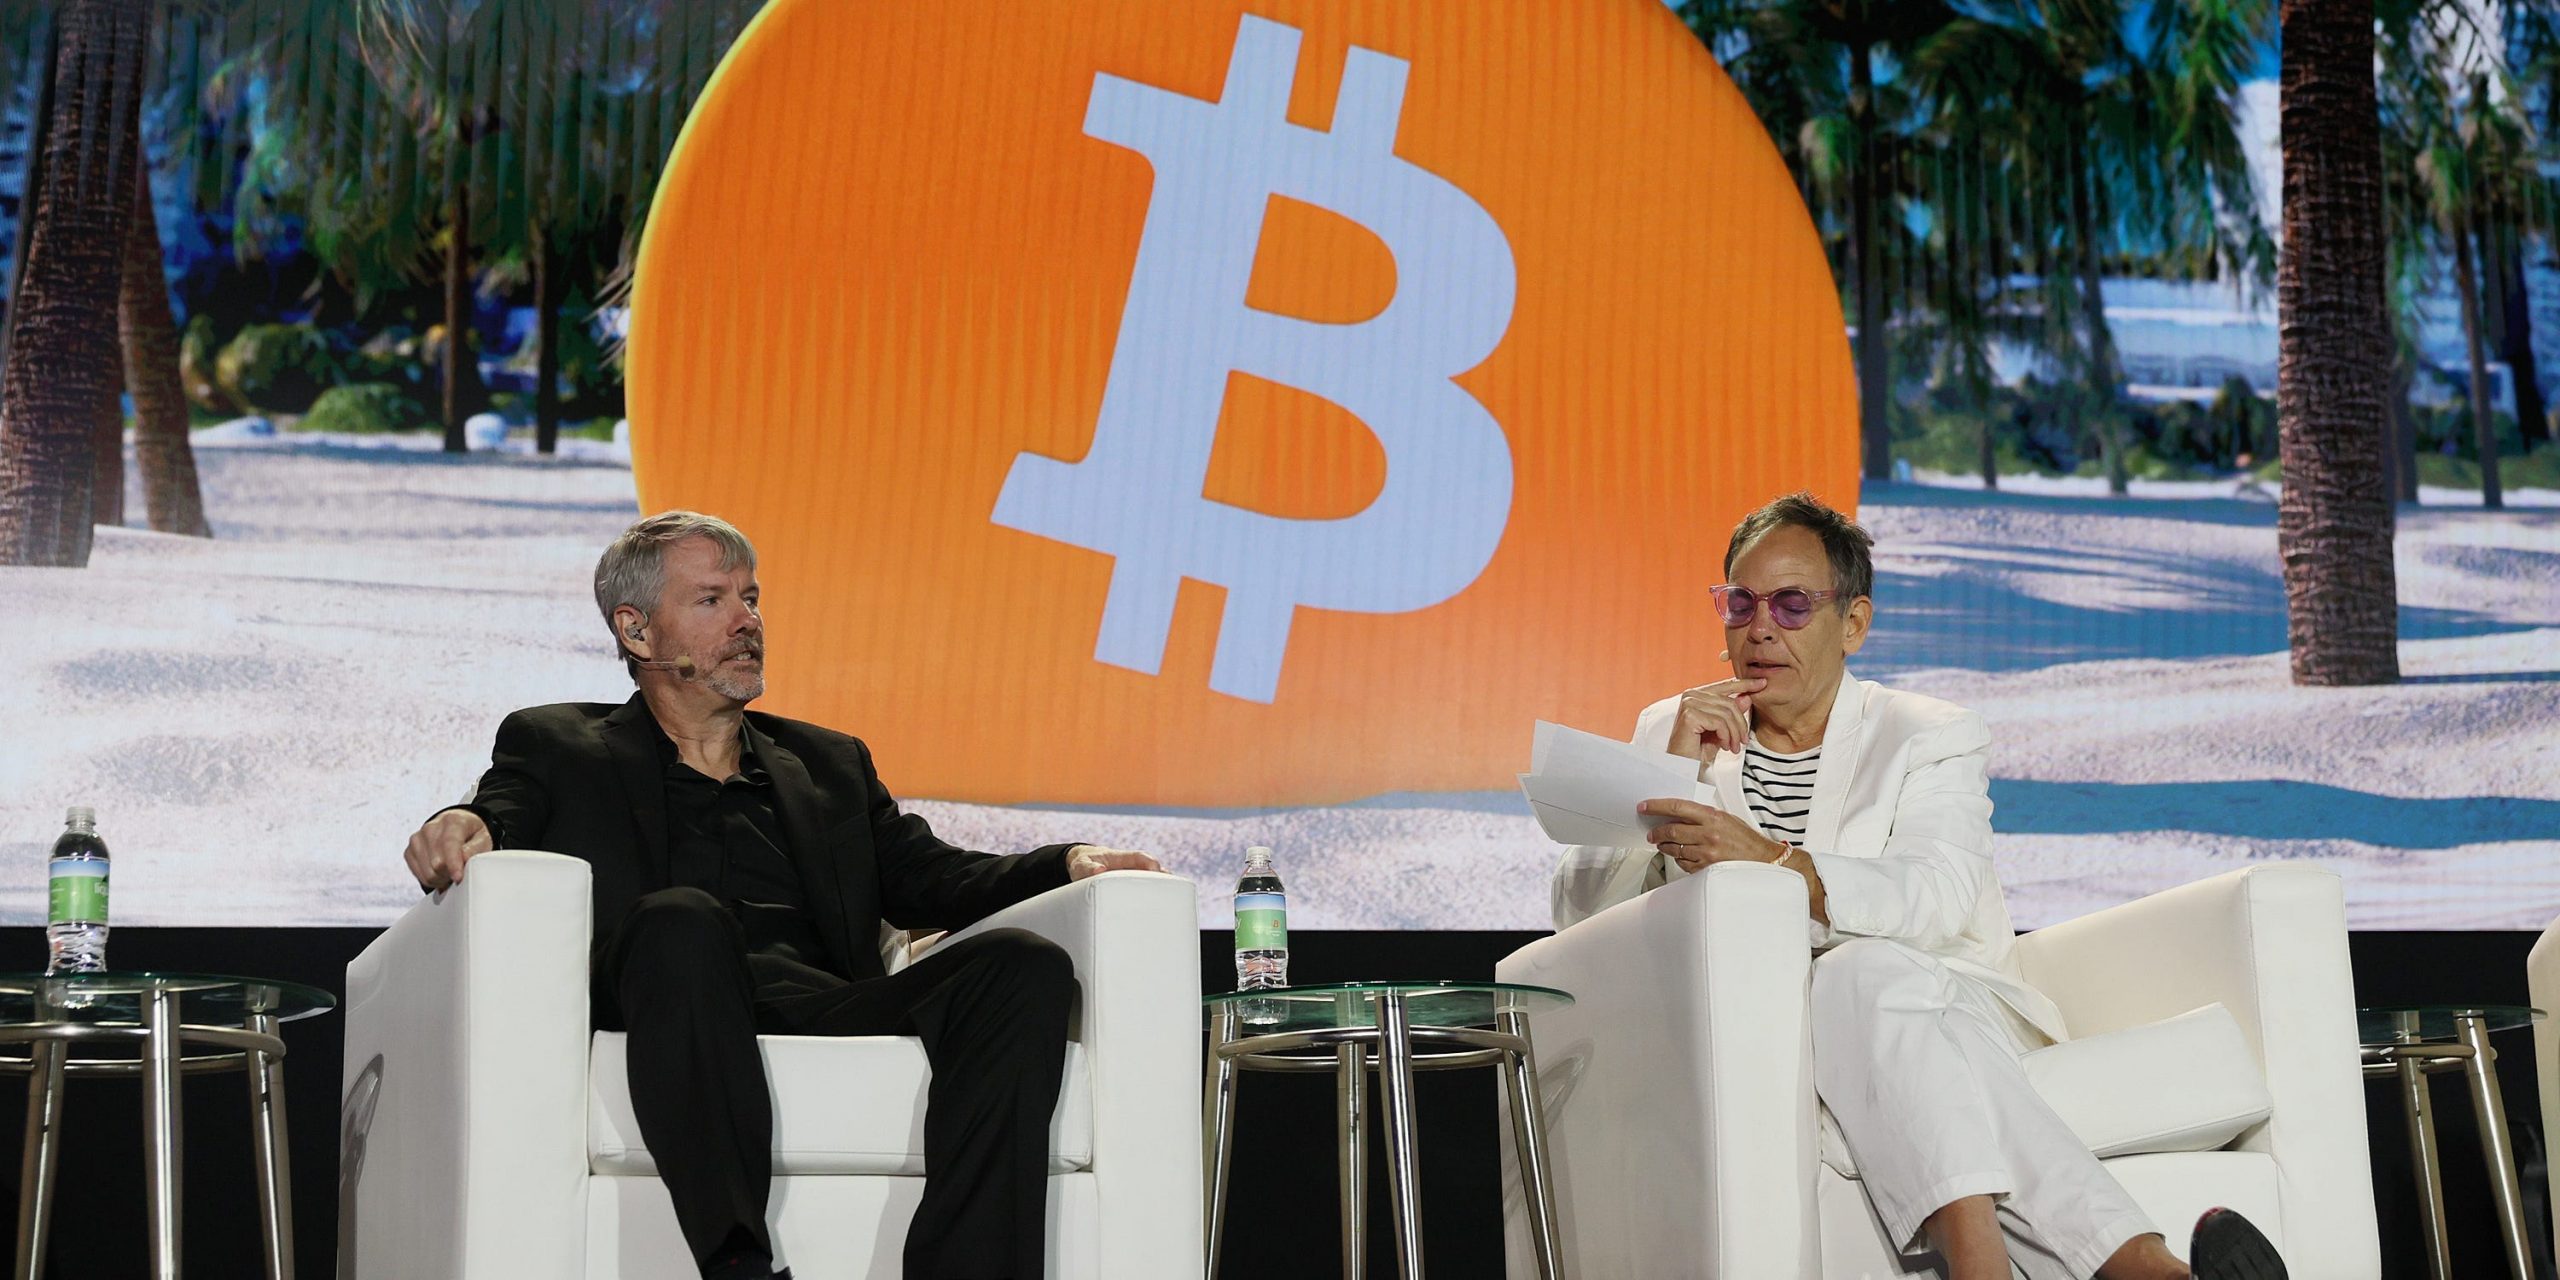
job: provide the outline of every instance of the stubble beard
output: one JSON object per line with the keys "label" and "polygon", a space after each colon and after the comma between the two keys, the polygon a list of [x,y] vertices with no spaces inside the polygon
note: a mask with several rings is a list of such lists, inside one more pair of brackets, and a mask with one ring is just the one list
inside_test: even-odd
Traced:
{"label": "stubble beard", "polygon": [[765,690],[765,682],[761,672],[733,672],[722,670],[713,673],[705,682],[706,687],[723,697],[744,704],[759,698]]}
{"label": "stubble beard", "polygon": [[[713,662],[703,681],[705,687],[725,698],[744,704],[759,698],[765,692],[765,680],[762,663],[764,654],[761,644],[733,647]],[[743,669],[730,667],[730,661],[743,654],[753,654],[757,660],[755,667]]]}

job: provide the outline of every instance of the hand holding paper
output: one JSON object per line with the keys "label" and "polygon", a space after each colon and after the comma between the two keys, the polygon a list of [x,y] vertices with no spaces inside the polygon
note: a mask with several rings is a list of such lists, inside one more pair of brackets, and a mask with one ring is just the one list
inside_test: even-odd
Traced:
{"label": "hand holding paper", "polygon": [[1667,816],[1646,816],[1637,811],[1643,800],[1693,795],[1696,784],[1695,761],[1540,720],[1535,727],[1531,771],[1520,775],[1520,784],[1544,832],[1561,844],[1635,848],[1646,846],[1645,832],[1670,820]]}

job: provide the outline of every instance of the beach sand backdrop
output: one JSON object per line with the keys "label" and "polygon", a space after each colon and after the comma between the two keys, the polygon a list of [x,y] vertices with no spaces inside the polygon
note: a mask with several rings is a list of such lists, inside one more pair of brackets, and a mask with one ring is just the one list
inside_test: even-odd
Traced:
{"label": "beach sand backdrop", "polygon": [[[2404,682],[2374,689],[2302,689],[2288,682],[2272,494],[2227,482],[2144,484],[2117,500],[2089,481],[2027,479],[1990,494],[1958,479],[1872,489],[1860,513],[1879,538],[1878,627],[1856,673],[1978,707],[1993,725],[1997,852],[2016,921],[2029,928],[2264,859],[2308,859],[2342,872],[2356,928],[2539,928],[2560,913],[2560,506],[2547,491],[2511,495],[2506,513],[2481,512],[2475,495],[2433,491],[2399,526]],[[628,697],[588,596],[597,551],[635,516],[630,470],[610,446],[570,440],[566,457],[439,453],[422,437],[237,439],[211,434],[198,450],[216,541],[103,529],[87,570],[1,569],[14,671],[0,686],[0,923],[40,922],[43,859],[68,804],[93,804],[115,856],[115,921],[143,925],[383,925],[417,899],[398,854],[409,831],[476,778],[498,718],[522,704]],[[1004,808],[909,799],[950,840],[1000,851],[1069,838],[1148,848],[1202,884],[1203,926],[1226,926],[1225,894],[1248,843],[1276,847],[1299,929],[1547,928],[1547,878],[1556,855],[1514,792],[1386,796],[1330,807],[1239,811]]]}

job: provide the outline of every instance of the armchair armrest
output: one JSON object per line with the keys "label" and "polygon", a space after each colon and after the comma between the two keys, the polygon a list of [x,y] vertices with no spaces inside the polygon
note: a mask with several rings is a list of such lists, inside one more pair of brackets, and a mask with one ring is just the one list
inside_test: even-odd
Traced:
{"label": "armchair armrest", "polygon": [[1109,872],[1038,895],[948,935],[916,956],[919,965],[943,947],[994,928],[1021,928],[1056,943],[1072,957],[1082,997],[1069,1033],[1086,1048],[1093,1114],[1093,1165],[1099,1197],[1098,1250],[1106,1275],[1197,1276],[1202,1265],[1201,1014],[1200,959],[1196,888],[1189,880],[1162,872]]}
{"label": "armchair armrest", "polygon": [[507,851],[476,856],[462,884],[414,906],[348,966],[341,1192],[341,1273],[467,1280],[584,1274],[586,1081],[589,1019],[587,977],[591,900],[587,863],[557,854]]}
{"label": "armchair armrest", "polygon": [[2379,1261],[2342,887],[2334,873],[2304,865],[2265,864],[2200,881],[2023,935],[2015,953],[2027,980],[2055,1001],[2075,1037],[2155,1022],[2215,1001],[2228,1007],[2261,1060],[2273,1109],[2269,1119],[2233,1145],[2275,1157],[2284,1215],[2282,1243],[2290,1267],[2299,1274],[2344,1277],[2378,1275]]}
{"label": "armchair armrest", "polygon": [[[1560,988],[1576,997],[1575,1004],[1537,1017],[1532,1028],[1544,1093],[1562,1249],[1574,1274],[1689,1275],[1736,1280],[1813,1276],[1818,1268],[1813,1087],[1806,1000],[1810,967],[1805,886],[1796,873],[1760,864],[1723,864],[1613,907],[1511,954],[1496,967],[1500,980]],[[1515,1265],[1529,1255],[1514,1170],[1506,1179],[1506,1218]]]}

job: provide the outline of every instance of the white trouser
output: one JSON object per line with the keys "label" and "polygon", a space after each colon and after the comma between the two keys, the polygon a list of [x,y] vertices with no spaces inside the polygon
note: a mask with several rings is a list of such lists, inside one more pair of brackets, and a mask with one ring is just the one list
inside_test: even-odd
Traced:
{"label": "white trouser", "polygon": [[1854,939],[1814,959],[1810,1007],[1816,1091],[1839,1127],[1869,1198],[1891,1238],[1906,1254],[1926,1250],[1922,1223],[1937,1209],[1967,1196],[1992,1195],[2016,1268],[2033,1280],[2087,1278],[2128,1239],[2158,1229],[2031,1087],[2017,1058],[2048,1041],[1989,991],[1916,948],[1883,939]]}

